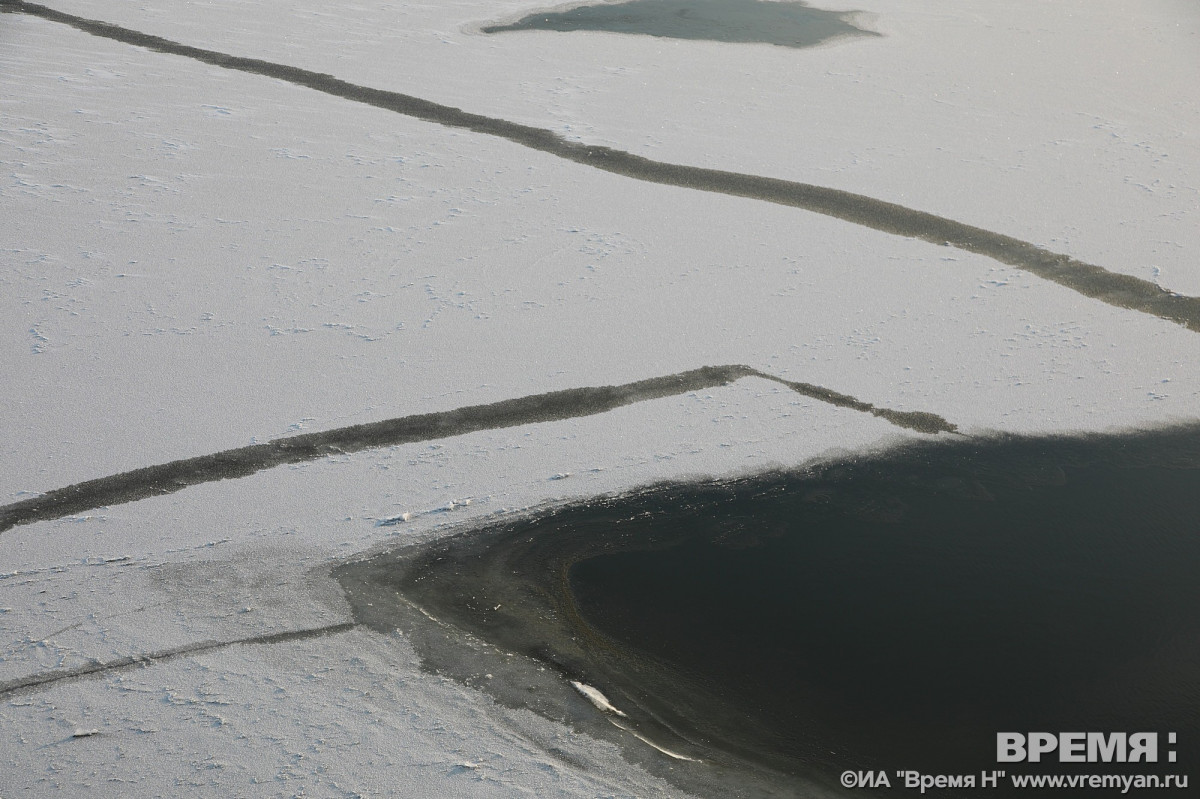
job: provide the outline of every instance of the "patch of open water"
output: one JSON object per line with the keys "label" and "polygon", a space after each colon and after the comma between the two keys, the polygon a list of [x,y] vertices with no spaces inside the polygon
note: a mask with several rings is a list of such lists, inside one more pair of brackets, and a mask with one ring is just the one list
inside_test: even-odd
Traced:
{"label": "patch of open water", "polygon": [[[430,664],[469,682],[472,670],[503,671],[514,663],[474,664],[445,632],[452,627],[548,671],[542,680],[593,685],[626,717],[607,716],[667,749],[699,760],[833,790],[843,768],[972,775],[996,767],[996,733],[1004,731],[1156,731],[1163,742],[1160,763],[1010,764],[1011,773],[1185,773],[1196,764],[1200,727],[1200,426],[1121,436],[975,439],[912,445],[880,455],[740,480],[668,486],[566,507],[374,560],[364,584],[383,585],[443,624],[422,652]],[[535,693],[528,672],[484,686],[502,701],[519,706]],[[585,726],[605,713],[561,698],[540,712]]]}
{"label": "patch of open water", "polygon": [[597,31],[693,40],[704,40],[737,43],[763,43],[796,48],[812,47],[842,37],[879,35],[860,26],[856,12],[836,12],[812,7],[798,0],[627,0],[627,2],[568,6],[534,13],[508,24],[495,24],[481,28],[484,33],[530,30],[567,32],[576,31]]}

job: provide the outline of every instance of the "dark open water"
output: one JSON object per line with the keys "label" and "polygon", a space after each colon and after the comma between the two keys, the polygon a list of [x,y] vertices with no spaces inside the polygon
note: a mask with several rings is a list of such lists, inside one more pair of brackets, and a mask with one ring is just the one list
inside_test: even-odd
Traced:
{"label": "dark open water", "polygon": [[781,2],[762,0],[629,0],[619,3],[599,3],[588,5],[570,5],[563,9],[536,12],[511,23],[491,25],[481,29],[486,33],[527,30],[568,32],[575,31],[593,31],[654,36],[664,38],[717,41],[735,43],[763,43],[796,48],[811,47],[831,40],[849,36],[877,36],[855,24],[855,14],[814,8],[796,0]]}
{"label": "dark open water", "polygon": [[[553,684],[578,680],[600,688],[645,737],[711,764],[703,767],[667,762],[666,778],[724,779],[717,796],[742,783],[738,768],[835,790],[843,768],[967,775],[1004,767],[1011,773],[1185,774],[1195,783],[1200,737],[1200,425],[1156,432],[1080,438],[940,439],[864,458],[731,481],[670,485],[554,510],[361,564],[350,585],[362,619],[390,630],[402,608],[384,603],[397,593],[442,620],[542,666],[518,674],[518,659],[462,648],[439,625],[424,636],[410,624],[411,638],[431,667],[489,691],[501,701],[583,724],[590,734],[624,736],[582,701],[552,700]],[[1156,764],[997,764],[996,732],[1159,732],[1164,761]]]}
{"label": "dark open water", "polygon": [[[685,539],[665,549],[621,551],[582,559],[570,568],[570,587],[586,622],[619,644],[677,668],[758,718],[768,732],[759,745],[829,765],[966,774],[997,766],[994,752],[996,731],[1163,731],[1179,731],[1184,755],[1194,752],[1200,694],[1200,470],[1142,463],[1059,461],[1050,443],[1040,452],[984,451],[942,473],[936,451],[819,480],[785,479],[736,494],[711,519],[688,519]],[[666,514],[653,522],[660,528],[674,524]]]}

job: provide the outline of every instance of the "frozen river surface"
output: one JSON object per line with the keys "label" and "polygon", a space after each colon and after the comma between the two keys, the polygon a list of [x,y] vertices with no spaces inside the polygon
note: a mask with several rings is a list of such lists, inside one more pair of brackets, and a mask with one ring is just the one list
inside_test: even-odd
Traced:
{"label": "frozen river surface", "polygon": [[[520,705],[474,687],[502,675],[424,671],[414,634],[362,624],[331,569],[370,555],[665,480],[726,479],[853,458],[904,442],[1009,434],[1113,432],[1195,422],[1199,414],[1200,105],[1195,91],[1200,11],[1185,2],[867,2],[825,9],[869,32],[803,48],[591,31],[482,31],[547,10],[529,3],[150,2],[5,2],[0,17],[0,344],[4,347],[0,480],[0,792],[16,795],[206,795],[589,796],[706,793],[703,773],[610,723],[588,695],[557,674]],[[831,791],[798,781],[784,792]]]}

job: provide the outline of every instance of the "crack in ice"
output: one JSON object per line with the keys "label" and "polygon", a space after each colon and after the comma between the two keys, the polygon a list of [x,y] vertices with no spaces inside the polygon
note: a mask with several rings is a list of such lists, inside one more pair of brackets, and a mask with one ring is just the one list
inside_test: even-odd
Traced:
{"label": "crack in ice", "polygon": [[613,148],[565,140],[553,131],[473,113],[410,95],[351,83],[327,74],[254,58],[242,57],[188,45],[102,21],[88,19],[20,0],[0,0],[0,10],[30,14],[75,28],[86,33],[231,70],[264,76],[429,122],[501,138],[535,150],[618,175],[648,182],[746,198],[799,208],[886,233],[954,247],[1012,265],[1086,296],[1116,307],[1150,314],[1200,333],[1200,298],[1178,294],[1147,280],[1109,270],[1037,246],[1026,241],[872,197],[813,184],[658,161]]}
{"label": "crack in ice", "polygon": [[59,682],[83,679],[137,666],[163,662],[192,654],[198,654],[241,644],[272,644],[324,636],[347,631],[358,626],[355,622],[346,622],[323,627],[269,634],[228,641],[202,641],[152,653],[128,656],[68,669],[58,669],[0,682],[0,697],[35,691]]}
{"label": "crack in ice", "polygon": [[869,413],[898,426],[924,433],[956,432],[956,426],[934,413],[884,409],[817,385],[784,380],[745,365],[712,366],[620,385],[567,389],[445,411],[403,417],[306,434],[137,469],[52,490],[34,498],[0,506],[0,533],[17,525],[58,518],[88,510],[173,493],[193,485],[247,476],[272,467],[376,448],[450,437],[481,431],[595,415],[635,403],[721,386],[745,377],[758,377],[779,383],[800,394],[836,406]]}

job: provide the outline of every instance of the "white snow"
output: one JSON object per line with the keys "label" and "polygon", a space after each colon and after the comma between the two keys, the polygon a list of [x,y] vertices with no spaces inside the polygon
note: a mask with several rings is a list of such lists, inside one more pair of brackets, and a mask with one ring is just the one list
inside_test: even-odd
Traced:
{"label": "white snow", "polygon": [[[654,185],[595,171],[485,135],[452,130],[290,85],[110,41],[20,13],[0,15],[0,409],[0,505],[92,478],[304,432],[734,363],[841,392],[883,408],[938,413],[967,433],[1111,430],[1196,419],[1200,412],[1197,334],[1164,320],[1109,306],[989,259],[762,202]],[[1195,89],[1200,9],[1185,0],[901,1],[818,5],[869,12],[868,25],[884,34],[807,50],[578,33],[479,34],[477,26],[542,6],[525,0],[444,3],[208,0],[46,0],[51,7],[220,51],[287,63],[668,161],[805,181],[871,195],[1017,237],[1185,294],[1200,295],[1200,107]],[[734,475],[877,448],[916,434],[752,376],[720,388],[644,402],[599,415],[358,452],[14,528],[0,535],[0,682],[175,649],[340,624],[350,618],[329,566],[384,545],[432,540],[480,519],[675,478]],[[406,641],[355,629],[323,637],[222,647],[0,697],[0,793],[118,795],[678,796],[607,745],[423,671]]]}

